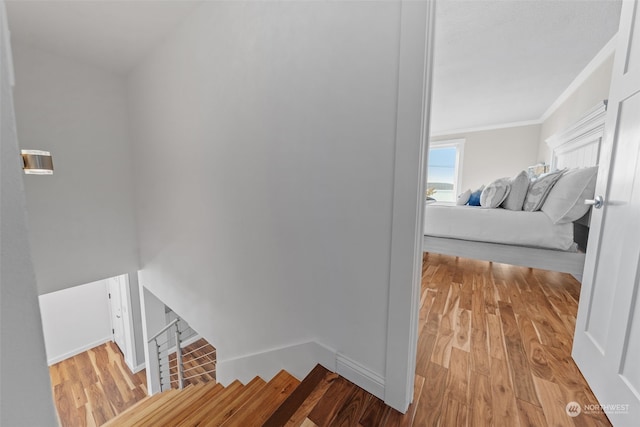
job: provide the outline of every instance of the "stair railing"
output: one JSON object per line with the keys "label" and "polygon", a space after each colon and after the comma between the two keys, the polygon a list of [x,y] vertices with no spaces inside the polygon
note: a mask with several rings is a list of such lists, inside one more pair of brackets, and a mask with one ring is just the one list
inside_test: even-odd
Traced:
{"label": "stair railing", "polygon": [[[183,380],[186,381],[205,375],[212,374],[216,372],[215,363],[215,356],[216,350],[214,349],[206,353],[197,356],[190,356],[206,347],[211,347],[208,343],[181,355],[183,360],[189,356],[189,365],[195,365],[188,368],[184,369],[184,365],[182,370]],[[205,368],[208,364],[212,369]]]}
{"label": "stair railing", "polygon": [[181,334],[178,325],[180,319],[176,318],[164,327],[148,340],[149,343],[154,343],[155,351],[158,362],[158,376],[160,384],[160,390],[163,391],[167,388],[171,388],[171,372],[169,358],[169,354],[173,352],[173,347],[175,347],[176,357],[177,364],[178,388],[182,389],[184,386],[181,369],[182,369],[181,345]]}
{"label": "stair railing", "polygon": [[[171,389],[174,384],[180,389],[184,389],[185,381],[207,374],[215,373],[215,364],[214,360],[211,356],[215,354],[215,349],[210,352],[197,356],[190,356],[208,345],[205,345],[185,353],[184,354],[182,346],[185,341],[197,335],[197,333],[181,318],[177,317],[148,340],[150,344],[153,342],[158,363],[158,368],[157,372],[160,384],[160,391]],[[172,361],[170,357],[175,351],[175,368],[172,373]],[[185,357],[188,357],[188,362],[190,367],[185,369]],[[206,365],[213,365],[213,369],[206,369],[202,367]]]}

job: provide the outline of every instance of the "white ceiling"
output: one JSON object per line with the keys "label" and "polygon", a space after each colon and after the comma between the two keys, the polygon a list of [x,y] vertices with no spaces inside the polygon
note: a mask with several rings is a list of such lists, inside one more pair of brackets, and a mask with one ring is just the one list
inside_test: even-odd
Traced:
{"label": "white ceiling", "polygon": [[6,0],[12,40],[68,57],[78,59],[118,73],[125,73],[165,36],[201,2],[193,0],[66,0]]}
{"label": "white ceiling", "polygon": [[[545,111],[616,32],[621,0],[477,0],[473,1],[439,0],[437,4],[435,61],[432,121],[432,133],[539,119]],[[202,1],[188,0],[72,0],[7,0],[7,6],[12,36],[16,41],[93,64],[118,73],[125,73],[185,18]]]}
{"label": "white ceiling", "polygon": [[461,1],[442,0],[437,3],[432,115],[432,133],[442,133],[446,131],[481,127],[539,119],[580,72],[617,32],[621,2],[605,0],[562,1],[554,0],[520,1]]}

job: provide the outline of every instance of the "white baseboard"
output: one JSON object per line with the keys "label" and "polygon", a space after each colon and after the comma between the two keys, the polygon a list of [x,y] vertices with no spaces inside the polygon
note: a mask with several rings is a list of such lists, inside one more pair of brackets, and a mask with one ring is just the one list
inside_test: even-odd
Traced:
{"label": "white baseboard", "polygon": [[217,381],[226,386],[234,380],[238,380],[245,384],[251,380],[257,375],[268,381],[283,368],[301,381],[313,368],[316,364],[320,364],[329,370],[338,374],[374,395],[384,400],[385,384],[385,379],[381,376],[351,359],[315,341],[301,343],[272,349],[261,352],[225,360],[217,360]]}
{"label": "white baseboard", "polygon": [[112,340],[112,336],[110,335],[100,339],[93,342],[77,348],[63,354],[48,358],[47,362],[49,366],[53,365],[67,359],[77,355],[97,346],[101,345]]}
{"label": "white baseboard", "polygon": [[341,354],[337,354],[336,357],[337,373],[380,399],[384,400],[385,388],[385,379],[378,374],[361,365],[353,360]]}
{"label": "white baseboard", "polygon": [[261,352],[224,360],[217,360],[216,371],[217,381],[226,386],[236,379],[245,384],[258,375],[267,382],[281,370],[285,369],[295,377],[301,380],[311,371],[316,364],[320,364],[335,373],[336,351],[314,341],[310,341],[271,349]]}

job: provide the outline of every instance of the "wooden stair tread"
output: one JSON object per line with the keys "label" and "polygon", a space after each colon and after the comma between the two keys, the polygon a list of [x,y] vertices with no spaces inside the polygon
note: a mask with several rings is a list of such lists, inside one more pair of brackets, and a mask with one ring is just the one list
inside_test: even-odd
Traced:
{"label": "wooden stair tread", "polygon": [[201,404],[204,396],[217,393],[219,389],[216,388],[217,384],[200,384],[183,389],[183,390],[170,400],[158,410],[142,418],[138,419],[136,426],[145,427],[154,427],[168,422],[183,413],[183,408],[196,404]]}
{"label": "wooden stair tread", "polygon": [[[226,388],[219,384],[203,383],[189,386],[182,390],[170,390],[147,398],[108,422],[106,426],[129,427],[153,427],[160,426],[183,427],[235,427],[258,426],[268,427],[285,426],[350,425],[372,426],[377,425],[400,426],[413,419],[416,407],[409,407],[409,417],[396,414],[380,400],[320,365],[316,366],[301,382],[283,369],[267,383],[261,377],[256,377],[245,386],[236,380]],[[421,389],[424,382],[419,382]]]}
{"label": "wooden stair tread", "polygon": [[191,399],[172,412],[171,417],[171,423],[175,425],[190,417],[194,412],[204,405],[216,404],[215,402],[226,389],[220,384],[206,385],[208,391],[204,394],[198,397],[198,399]]}
{"label": "wooden stair tread", "polygon": [[233,416],[246,404],[249,399],[267,384],[262,378],[256,377],[245,386],[226,401],[221,403],[216,407],[210,407],[209,411],[207,411],[206,416],[200,425],[205,426],[219,426],[226,422],[229,418]]}
{"label": "wooden stair tread", "polygon": [[215,410],[223,407],[227,404],[232,401],[239,391],[243,390],[245,387],[240,381],[235,380],[214,397],[205,405],[198,405],[188,416],[181,420],[174,423],[176,427],[182,427],[193,426],[207,419],[211,412]]}
{"label": "wooden stair tread", "polygon": [[314,368],[266,421],[262,427],[277,427],[285,425],[322,381],[324,381],[326,376],[331,372],[318,363]]}
{"label": "wooden stair tread", "polygon": [[270,381],[262,388],[255,398],[248,402],[222,425],[226,427],[241,427],[251,425],[262,425],[278,407],[293,391],[300,383],[297,379],[287,372],[282,370]]}
{"label": "wooden stair tread", "polygon": [[105,423],[104,426],[111,427],[128,425],[132,425],[138,417],[149,412],[152,412],[156,410],[179,393],[179,390],[169,390],[156,394],[144,399],[131,407],[121,414]]}

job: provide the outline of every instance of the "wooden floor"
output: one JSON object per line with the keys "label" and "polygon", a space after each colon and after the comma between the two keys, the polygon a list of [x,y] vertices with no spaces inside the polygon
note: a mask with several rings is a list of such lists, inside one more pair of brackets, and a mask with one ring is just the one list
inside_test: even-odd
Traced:
{"label": "wooden floor", "polygon": [[[383,405],[381,401],[340,377],[328,373],[312,387],[304,380],[301,387],[313,388],[301,404],[292,405],[288,414],[304,426],[346,425],[355,426],[496,426],[500,427],[589,426],[611,426],[604,413],[581,414],[572,419],[566,412],[567,403],[575,401],[583,406],[597,401],[570,356],[580,287],[579,283],[570,275],[433,254],[424,255],[417,366],[414,401],[405,416]],[[287,418],[275,413],[276,421]]]}
{"label": "wooden floor", "polygon": [[[351,426],[372,427],[395,426],[495,426],[499,427],[590,426],[611,426],[604,413],[583,413],[571,418],[566,411],[567,403],[576,402],[582,406],[598,403],[570,356],[580,285],[573,277],[565,274],[425,253],[423,269],[417,367],[413,402],[405,416],[386,406],[382,401],[340,377],[319,366],[269,415],[264,414],[265,426]],[[79,415],[82,421],[99,406],[82,392],[85,388],[102,390],[105,395],[119,390],[117,386],[102,384],[102,377],[97,374],[87,384],[80,382],[72,368],[57,368],[54,388],[63,384],[62,377],[76,382],[65,387],[65,393],[56,392],[56,403],[63,402],[61,413]],[[118,373],[116,361],[105,368],[97,362],[109,362],[113,352],[107,345],[106,355],[87,357],[81,365],[104,375]],[[238,427],[262,425],[243,418],[241,423],[228,423]],[[209,408],[207,404],[198,404],[201,411],[220,411],[215,407]],[[117,409],[110,396],[104,397],[113,412]],[[225,397],[224,391],[209,389]],[[227,388],[227,393],[233,393],[233,384]],[[193,392],[210,393],[205,388]],[[193,387],[211,387],[208,383]],[[259,405],[257,400],[246,405]]]}
{"label": "wooden floor", "polygon": [[[113,342],[109,342],[51,366],[50,371],[55,402],[61,426],[99,426],[123,412],[147,396],[147,382],[145,369],[133,375],[126,364],[119,348]],[[186,385],[193,385],[215,381],[215,350],[205,339],[200,339],[182,349],[185,354],[184,363],[186,375],[192,377],[184,381]],[[171,369],[175,373],[175,353],[170,358]],[[213,373],[206,373],[212,369]]]}
{"label": "wooden floor", "polygon": [[499,426],[610,426],[609,421],[603,413],[589,415],[581,414],[574,418],[567,416],[566,407],[570,401],[581,405],[598,403],[571,357],[571,351],[581,284],[568,274],[559,273],[425,253],[423,267],[422,298],[416,375],[426,380],[418,401],[414,426],[442,425]]}
{"label": "wooden floor", "polygon": [[72,426],[99,426],[147,396],[146,381],[146,374],[144,370],[136,374],[132,374],[127,366],[119,349],[113,342],[109,342],[51,366],[50,373],[55,403],[57,409],[60,422],[63,427]]}

